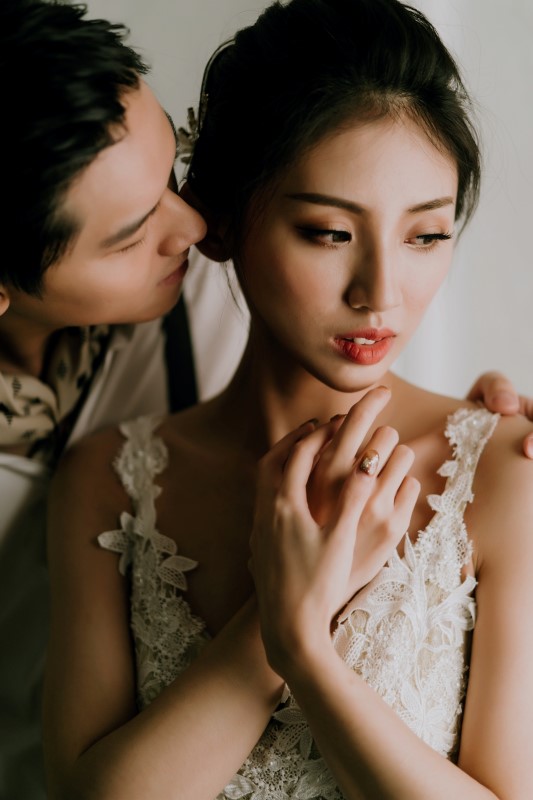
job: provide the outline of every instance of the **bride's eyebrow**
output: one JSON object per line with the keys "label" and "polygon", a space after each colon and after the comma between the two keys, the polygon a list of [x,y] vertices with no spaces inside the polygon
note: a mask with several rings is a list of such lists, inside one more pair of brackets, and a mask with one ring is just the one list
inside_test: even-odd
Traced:
{"label": "bride's eyebrow", "polygon": [[364,212],[364,207],[350,201],[344,199],[318,193],[313,193],[301,192],[299,193],[290,193],[285,195],[287,198],[317,205],[339,208],[350,211],[355,214],[360,214]]}
{"label": "bride's eyebrow", "polygon": [[455,198],[448,196],[439,198],[418,204],[407,209],[407,213],[416,213],[438,209],[446,206],[455,204]]}
{"label": "bride's eyebrow", "polygon": [[[290,193],[286,195],[287,198],[324,206],[339,208],[343,209],[355,214],[360,214],[365,211],[364,207],[348,200],[318,193]],[[454,205],[455,199],[450,196],[445,196],[420,203],[408,208],[407,213],[413,214],[438,209],[450,205]]]}

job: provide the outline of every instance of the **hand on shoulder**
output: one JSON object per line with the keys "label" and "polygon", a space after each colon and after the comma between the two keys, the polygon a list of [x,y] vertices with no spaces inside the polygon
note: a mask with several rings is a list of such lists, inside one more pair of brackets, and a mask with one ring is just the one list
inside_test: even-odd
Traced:
{"label": "hand on shoulder", "polygon": [[[468,392],[468,399],[472,401],[481,401],[490,411],[506,415],[513,415],[520,414],[526,417],[529,421],[533,423],[533,398],[519,395],[511,381],[499,372],[492,371],[483,374],[476,381]],[[525,430],[522,446],[524,454],[529,458],[533,459],[533,432],[530,424]]]}

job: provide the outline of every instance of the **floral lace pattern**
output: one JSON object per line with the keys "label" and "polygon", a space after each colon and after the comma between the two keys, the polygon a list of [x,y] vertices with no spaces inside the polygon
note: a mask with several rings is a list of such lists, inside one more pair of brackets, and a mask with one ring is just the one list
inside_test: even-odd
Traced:
{"label": "floral lace pattern", "polygon": [[418,736],[444,756],[453,759],[457,747],[461,706],[466,687],[466,662],[467,633],[473,629],[475,621],[475,603],[472,593],[477,583],[471,575],[462,580],[462,568],[471,558],[472,549],[463,520],[465,508],[473,499],[472,483],[479,456],[497,424],[498,416],[483,410],[460,409],[449,419],[446,434],[454,449],[454,458],[445,462],[438,473],[448,479],[443,495],[429,495],[427,501],[435,513],[425,530],[419,533],[414,545],[407,536],[403,559],[396,553],[379,573],[356,597],[341,616],[334,638],[335,646],[342,658],[372,686]]}
{"label": "floral lace pattern", "polygon": [[[443,755],[452,759],[456,753],[468,658],[468,635],[475,623],[474,577],[462,577],[462,569],[471,557],[471,547],[463,521],[466,505],[473,500],[472,482],[479,457],[499,418],[483,409],[460,409],[448,419],[446,434],[453,448],[453,456],[438,472],[448,479],[442,495],[429,495],[428,502],[435,514],[413,544],[406,536],[404,557],[395,554],[375,578],[355,596],[340,616],[334,636],[334,647],[347,664],[365,679],[418,736]],[[166,445],[154,433],[158,420],[144,418],[120,427],[127,439],[114,465],[133,503],[134,515],[121,514],[119,530],[103,533],[97,538],[102,547],[121,553],[119,568],[124,575],[128,570],[131,582],[131,622],[137,658],[139,706],[144,707],[190,663],[209,638],[203,622],[193,615],[185,599],[177,592],[187,589],[185,573],[197,564],[178,554],[175,542],[157,532],[154,502],[160,491],[153,480],[167,465]],[[291,696],[275,714],[245,763],[215,800],[342,800],[342,795],[314,743],[305,719]]]}
{"label": "floral lace pattern", "polygon": [[176,591],[188,588],[185,573],[196,567],[196,562],[177,554],[177,545],[173,540],[160,534],[156,527],[155,500],[161,492],[153,479],[167,467],[167,450],[162,440],[152,434],[160,421],[153,417],[142,417],[134,422],[123,424],[119,429],[128,438],[113,465],[133,503],[134,517],[124,511],[120,518],[120,529],[99,534],[98,542],[103,548],[120,553],[119,570],[124,575],[130,570],[131,590],[131,623],[136,657],[138,706],[144,708],[182,671],[187,667],[209,637],[201,620],[192,614],[187,603]]}

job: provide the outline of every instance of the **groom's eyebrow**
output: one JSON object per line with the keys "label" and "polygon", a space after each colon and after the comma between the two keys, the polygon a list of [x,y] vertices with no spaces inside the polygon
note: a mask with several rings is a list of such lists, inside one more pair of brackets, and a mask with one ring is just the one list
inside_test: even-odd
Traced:
{"label": "groom's eyebrow", "polygon": [[[107,249],[126,240],[139,230],[146,221],[157,209],[159,202],[153,208],[139,219],[126,225],[118,231],[100,243],[101,249]],[[171,116],[167,111],[163,109],[171,127],[177,146],[178,140],[177,131],[173,120]]]}
{"label": "groom's eyebrow", "polygon": [[152,209],[140,218],[126,225],[100,243],[100,247],[103,249],[107,249],[120,243],[126,240],[138,231],[150,216],[155,213],[159,205],[159,201]]}

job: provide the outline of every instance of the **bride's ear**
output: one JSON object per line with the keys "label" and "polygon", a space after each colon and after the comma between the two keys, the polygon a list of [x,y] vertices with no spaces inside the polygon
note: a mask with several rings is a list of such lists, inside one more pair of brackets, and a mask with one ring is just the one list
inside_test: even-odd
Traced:
{"label": "bride's ear", "polygon": [[180,197],[202,215],[207,224],[207,232],[205,238],[195,245],[200,252],[212,261],[221,262],[228,261],[232,256],[232,250],[231,237],[229,233],[230,226],[228,221],[222,219],[217,215],[213,214],[199,199],[192,190],[188,182],[185,182],[179,192]]}
{"label": "bride's ear", "polygon": [[0,316],[2,316],[7,310],[10,304],[10,300],[8,292],[6,288],[0,283]]}

